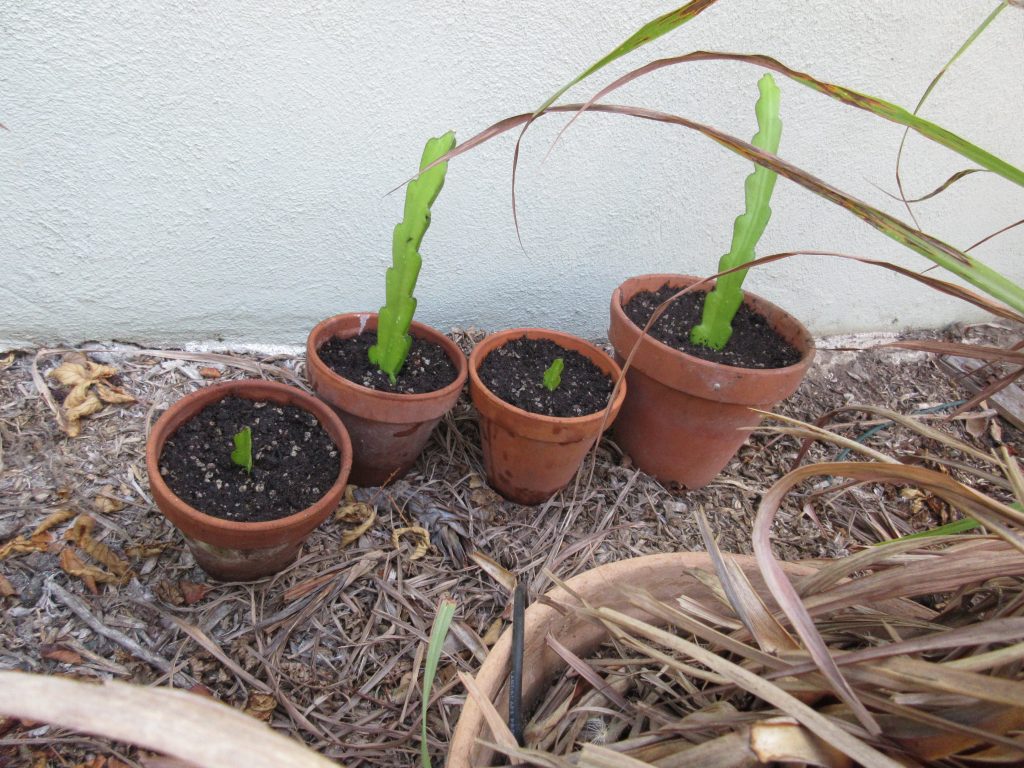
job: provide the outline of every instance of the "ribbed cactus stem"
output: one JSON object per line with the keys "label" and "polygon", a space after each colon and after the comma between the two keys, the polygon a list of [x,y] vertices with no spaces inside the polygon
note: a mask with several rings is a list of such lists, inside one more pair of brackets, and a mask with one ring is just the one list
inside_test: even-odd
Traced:
{"label": "ribbed cactus stem", "polygon": [[[412,341],[408,332],[417,304],[413,294],[422,262],[419,247],[431,221],[431,207],[443,187],[447,168],[447,161],[423,172],[407,185],[403,220],[394,228],[392,245],[393,263],[386,273],[386,302],[379,312],[376,344],[369,349],[369,359],[394,382],[408,355]],[[427,141],[420,164],[421,170],[452,150],[455,145],[455,134],[451,131]]]}
{"label": "ribbed cactus stem", "polygon": [[[755,248],[771,217],[770,201],[777,177],[775,172],[758,165],[745,181],[745,212],[735,220],[730,251],[722,257],[719,263],[719,272],[746,264],[753,260]],[[691,333],[691,342],[721,350],[732,336],[732,321],[742,302],[742,284],[748,270],[742,269],[719,278],[714,288],[706,297],[701,323],[694,327]],[[751,142],[758,148],[773,154],[777,153],[782,127],[779,111],[780,92],[771,75],[765,74],[758,83],[760,96],[755,107],[759,129]]]}

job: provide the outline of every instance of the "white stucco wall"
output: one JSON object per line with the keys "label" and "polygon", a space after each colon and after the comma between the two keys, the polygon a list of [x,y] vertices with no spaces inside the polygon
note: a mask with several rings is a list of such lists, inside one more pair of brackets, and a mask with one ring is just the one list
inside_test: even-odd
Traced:
{"label": "white stucco wall", "polygon": [[[0,10],[0,15],[0,198],[0,340],[49,343],[115,339],[159,344],[221,338],[225,343],[300,343],[315,322],[331,313],[378,308],[402,195],[383,195],[411,174],[426,137],[453,127],[463,140],[500,117],[527,110],[650,18],[682,1],[384,0],[92,3],[21,0]],[[603,336],[610,290],[627,275],[650,271],[709,273],[729,242],[732,220],[741,210],[747,164],[692,132],[615,116],[584,117],[545,163],[541,160],[562,117],[548,118],[528,135],[521,166],[520,213],[524,249],[517,242],[509,209],[512,135],[453,162],[423,248],[418,318],[438,327],[540,325]],[[581,98],[644,60],[703,48],[770,53],[791,66],[911,107],[934,74],[997,0],[777,0],[723,0],[696,21],[610,67],[573,92]],[[979,313],[879,269],[806,256],[753,272],[746,286],[791,310],[818,333],[938,325]],[[946,77],[922,114],[1020,166],[1024,160],[1024,11],[1010,7]],[[893,189],[893,164],[901,130],[780,78],[785,126],[781,155],[895,214],[902,210],[872,185]],[[620,92],[616,100],[685,114],[750,138],[758,69],[738,64],[706,63],[665,70]],[[836,207],[780,179],[761,253],[813,247],[884,258],[923,268],[928,264]],[[1024,216],[1024,190],[989,174],[975,174],[918,210],[923,227],[961,248]],[[969,163],[912,135],[904,158],[908,192],[921,195]],[[976,256],[1024,281],[1024,227],[978,248]]]}

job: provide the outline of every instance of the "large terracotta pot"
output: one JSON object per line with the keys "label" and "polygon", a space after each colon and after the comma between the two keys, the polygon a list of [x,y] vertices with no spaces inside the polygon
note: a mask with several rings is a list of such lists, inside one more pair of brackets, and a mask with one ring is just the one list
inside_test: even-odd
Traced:
{"label": "large terracotta pot", "polygon": [[456,380],[442,389],[422,394],[391,393],[368,388],[344,378],[328,367],[318,355],[318,349],[332,337],[349,338],[377,328],[377,313],[347,313],[328,318],[314,328],[307,339],[307,375],[316,393],[337,411],[351,436],[354,455],[351,481],[358,486],[374,486],[393,481],[405,475],[416,461],[437,423],[456,403],[467,378],[467,358],[454,342],[433,328],[414,321],[409,331],[414,336],[441,345],[456,369]]}
{"label": "large terracotta pot", "polygon": [[489,335],[475,347],[470,357],[470,389],[472,400],[479,413],[485,469],[489,484],[506,498],[521,504],[533,505],[547,500],[569,483],[589,450],[600,436],[602,429],[612,424],[623,402],[626,386],[620,387],[608,415],[605,410],[579,417],[552,417],[523,410],[499,398],[484,385],[479,376],[479,368],[492,351],[518,338],[545,339],[583,355],[615,381],[622,371],[612,358],[594,345],[570,334],[535,328],[518,328]]}
{"label": "large terracotta pot", "polygon": [[[343,495],[352,462],[352,449],[347,430],[330,408],[314,397],[296,388],[275,382],[256,380],[238,380],[207,386],[179,400],[164,413],[151,431],[147,444],[146,461],[151,491],[158,508],[183,534],[199,565],[211,576],[224,580],[250,580],[275,573],[293,561],[303,540],[337,508]],[[229,396],[296,407],[313,414],[338,449],[338,474],[331,488],[312,506],[286,517],[270,521],[249,523],[226,520],[205,514],[187,504],[172,492],[159,473],[159,461],[166,441],[181,426],[207,407]]]}
{"label": "large terracotta pot", "polygon": [[[548,592],[544,602],[535,602],[525,612],[523,681],[523,714],[527,717],[547,688],[568,665],[545,641],[549,634],[580,658],[587,659],[610,636],[605,626],[581,616],[571,607],[582,605],[581,600],[593,606],[611,608],[658,626],[665,623],[633,604],[623,587],[643,589],[660,601],[670,601],[681,595],[700,602],[716,603],[716,599],[706,585],[690,573],[691,569],[715,571],[706,552],[683,552],[650,555],[610,563],[579,574],[565,582],[571,594],[559,587]],[[493,765],[494,752],[477,744],[477,738],[494,741],[481,711],[471,697],[467,697],[450,742],[447,768],[464,768]],[[496,706],[503,719],[508,715],[507,679],[509,674],[512,636],[511,628],[504,632],[490,652],[475,679],[478,687]],[[768,592],[753,556],[731,555],[759,593],[765,596]],[[810,566],[782,562],[782,566],[790,576],[802,576],[815,572]],[[570,610],[560,611],[552,605],[568,605]]]}
{"label": "large terracotta pot", "polygon": [[692,276],[656,274],[631,278],[618,287],[612,295],[609,339],[615,348],[617,362],[623,362],[638,341],[640,345],[626,374],[629,391],[614,430],[616,441],[640,469],[664,482],[674,482],[691,489],[706,485],[722,470],[762,419],[752,408],[768,410],[797,390],[815,354],[813,339],[803,325],[772,303],[744,291],[744,304],[767,319],[772,328],[802,353],[799,361],[789,367],[774,369],[752,369],[723,365],[685,354],[641,333],[642,329],[630,321],[623,308],[639,291],[655,291],[667,284],[680,290],[701,279]]}

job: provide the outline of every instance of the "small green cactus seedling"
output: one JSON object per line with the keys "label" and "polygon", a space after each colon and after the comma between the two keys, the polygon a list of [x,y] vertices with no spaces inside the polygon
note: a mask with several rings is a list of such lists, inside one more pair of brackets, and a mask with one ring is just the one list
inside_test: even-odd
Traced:
{"label": "small green cactus seedling", "polygon": [[[423,172],[407,186],[403,219],[394,229],[392,246],[393,262],[386,274],[386,302],[379,312],[376,344],[369,349],[369,359],[395,383],[396,376],[404,364],[413,341],[408,332],[417,304],[413,294],[422,262],[419,247],[431,220],[431,207],[443,187],[448,163],[444,162]],[[431,138],[426,144],[419,168],[424,168],[452,150],[455,145],[455,134],[450,131],[440,137]]]}
{"label": "small green cactus seedling", "polygon": [[548,390],[553,392],[560,386],[562,373],[564,368],[564,359],[560,357],[555,359],[549,367],[545,371],[543,375],[543,384]]}
{"label": "small green cactus seedling", "polygon": [[[745,181],[746,211],[735,220],[731,248],[719,261],[719,272],[750,262],[754,257],[754,249],[764,231],[771,216],[770,200],[778,174],[758,164]],[[721,350],[732,335],[732,321],[742,302],[742,283],[747,273],[746,269],[733,272],[718,279],[714,289],[706,297],[701,323],[692,329],[690,342]],[[760,95],[755,108],[759,129],[751,142],[758,148],[773,154],[777,153],[782,127],[779,111],[780,93],[771,75],[765,74],[758,83]]]}
{"label": "small green cactus seedling", "polygon": [[234,449],[231,454],[231,458],[232,462],[241,467],[251,474],[253,469],[252,440],[252,433],[250,427],[246,426],[233,436]]}

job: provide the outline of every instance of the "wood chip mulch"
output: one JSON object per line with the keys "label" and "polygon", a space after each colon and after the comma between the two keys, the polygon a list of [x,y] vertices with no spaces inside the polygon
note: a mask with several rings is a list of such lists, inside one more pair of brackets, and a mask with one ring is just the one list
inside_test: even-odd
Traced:
{"label": "wood chip mulch", "polygon": [[[455,671],[475,672],[509,618],[510,594],[465,556],[476,549],[527,581],[533,597],[552,587],[547,571],[564,579],[600,563],[655,552],[702,549],[693,510],[706,511],[725,551],[750,552],[749,533],[760,494],[787,471],[798,449],[795,440],[756,434],[714,483],[694,493],[666,489],[631,466],[608,439],[600,444],[592,483],[570,488],[539,508],[525,508],[503,500],[484,483],[476,419],[466,396],[443,421],[413,473],[390,488],[357,490],[355,497],[376,509],[376,521],[352,545],[341,547],[341,537],[357,524],[331,518],[309,538],[299,560],[282,574],[255,583],[227,584],[211,581],[197,566],[179,534],[157,511],[150,497],[144,462],[146,435],[154,420],[170,403],[212,380],[259,376],[305,386],[303,357],[215,354],[92,345],[77,351],[119,370],[118,385],[138,399],[134,405],[109,405],[82,421],[80,437],[67,438],[51,410],[66,394],[47,374],[73,350],[33,350],[0,362],[0,547],[54,515],[46,544],[0,559],[0,668],[94,679],[186,688],[237,707],[349,766],[418,766],[422,665],[434,612],[442,596],[453,596],[459,607],[433,691],[429,727],[431,756],[441,762],[464,696]],[[967,394],[926,355],[879,350],[854,352],[824,348],[800,391],[778,410],[807,421],[846,403],[872,404],[906,413],[959,401]],[[794,493],[777,526],[776,553],[788,560],[842,556],[869,543],[944,523],[951,511],[870,486],[834,494]],[[0,717],[0,765],[33,765],[41,756],[53,765],[76,765],[99,756],[143,766],[148,758],[133,748],[36,723],[5,723]],[[90,582],[62,567],[61,551],[88,514],[92,538],[127,568],[123,576]],[[894,427],[873,434],[870,445],[892,453],[926,453],[934,448]],[[990,430],[937,420],[929,422],[987,449],[993,444]],[[425,556],[413,560],[416,538],[404,535],[394,547],[394,529],[425,527],[433,545]],[[843,414],[841,433],[854,438],[868,430],[855,414]],[[990,341],[1003,330],[988,325],[955,331]],[[1019,432],[1003,423],[999,438],[1020,449]],[[482,333],[453,334],[467,352]],[[835,448],[814,447],[811,460],[835,457]],[[82,562],[107,572],[103,564],[83,555]]]}

